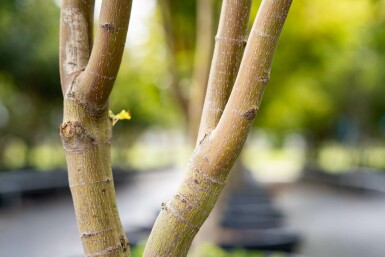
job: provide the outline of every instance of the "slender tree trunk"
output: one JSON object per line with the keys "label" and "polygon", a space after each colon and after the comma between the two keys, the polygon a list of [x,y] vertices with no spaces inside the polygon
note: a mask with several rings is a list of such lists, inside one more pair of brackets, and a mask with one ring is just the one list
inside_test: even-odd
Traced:
{"label": "slender tree trunk", "polygon": [[260,105],[265,87],[269,80],[271,65],[275,48],[282,28],[291,4],[291,0],[263,0],[250,34],[235,84],[224,111],[215,129],[204,133],[189,161],[185,177],[174,196],[166,203],[162,205],[162,210],[157,219],[146,246],[144,256],[173,256],[177,257],[186,256],[189,248],[194,237],[212,209],[226,181],[229,171],[240,152]]}
{"label": "slender tree trunk", "polygon": [[197,139],[199,127],[205,96],[209,74],[210,66],[210,58],[212,50],[213,41],[214,7],[213,9],[214,4],[213,0],[197,0],[197,19],[196,24],[197,28],[196,39],[195,54],[193,72],[190,89],[189,106],[188,135],[189,142],[193,145]]}
{"label": "slender tree trunk", "polygon": [[[79,1],[71,0],[62,0],[60,65],[62,89],[64,97],[64,119],[59,129],[66,154],[70,184],[80,235],[86,256],[130,256],[129,245],[118,215],[111,169],[110,156],[111,124],[108,115],[108,98],[121,62],[131,6],[131,0],[107,0],[103,1],[94,47],[92,43],[92,18],[94,0]],[[146,247],[144,256],[185,256],[195,235],[213,207],[226,181],[229,171],[239,154],[260,105],[264,89],[269,79],[270,68],[276,44],[291,4],[291,0],[263,0],[249,38],[234,87],[217,125],[207,126],[208,130],[203,132],[194,152],[189,161],[185,178],[178,190],[171,200],[162,205],[162,211],[157,220]],[[218,36],[217,41],[232,42],[234,38]],[[228,24],[233,31],[241,28]],[[247,2],[234,1],[236,6]]]}
{"label": "slender tree trunk", "polygon": [[[222,114],[234,84],[247,40],[247,30],[251,6],[251,0],[244,0],[242,1],[223,1],[218,31],[216,37],[216,43],[207,87],[207,91],[202,114],[199,130],[200,134],[199,139],[203,137],[205,132],[214,130]],[[210,214],[209,219],[200,230],[195,241],[198,244],[209,240],[213,242],[219,232],[218,221],[222,212],[223,202],[227,196],[222,195],[229,192],[229,185],[224,191]],[[236,172],[239,165],[234,165],[231,172]],[[227,183],[232,183],[232,175]]]}
{"label": "slender tree trunk", "polygon": [[228,1],[223,1],[218,31],[215,38],[216,42],[211,67],[203,110],[199,130],[199,134],[197,138],[197,144],[203,138],[206,133],[213,130],[216,126],[223,112],[234,84],[239,68],[244,50],[247,40],[247,30],[252,0],[243,0],[239,1],[233,0]]}
{"label": "slender tree trunk", "polygon": [[66,155],[70,188],[73,199],[78,228],[86,257],[106,256],[115,257],[126,257],[130,256],[129,244],[119,218],[116,204],[115,193],[110,160],[111,124],[108,114],[108,98],[120,65],[126,37],[131,6],[131,1],[123,0],[113,0],[103,1],[99,22],[94,45],[92,45],[93,18],[94,0],[79,1],[71,0],[62,0],[61,12],[60,68],[62,89],[64,98],[64,113],[63,122],[60,127],[60,133]]}

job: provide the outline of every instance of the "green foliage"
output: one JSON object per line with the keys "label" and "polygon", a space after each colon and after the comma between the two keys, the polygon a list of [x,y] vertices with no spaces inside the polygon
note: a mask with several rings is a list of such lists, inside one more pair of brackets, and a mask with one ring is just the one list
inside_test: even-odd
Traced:
{"label": "green foliage", "polygon": [[28,165],[28,158],[23,154],[17,164],[5,156],[14,151],[4,149],[8,146],[13,150],[14,142],[21,140],[27,149],[42,137],[46,138],[53,134],[57,134],[57,127],[59,123],[61,111],[60,107],[62,99],[60,89],[58,65],[58,52],[59,8],[53,1],[37,0],[22,0],[18,1],[0,1],[0,116],[0,168],[5,166],[12,167],[23,165]]}
{"label": "green foliage", "polygon": [[358,148],[354,146],[344,145],[334,142],[326,142],[320,147],[318,156],[317,160],[319,167],[328,172],[337,173],[346,172],[350,171],[356,167],[371,167],[375,169],[381,170],[385,170],[385,147],[381,144],[374,144],[361,147]]}
{"label": "green foliage", "polygon": [[21,0],[19,1],[1,1],[0,7],[0,71],[6,72],[12,75],[17,80],[15,85],[25,92],[30,94],[37,94],[41,96],[59,99],[60,95],[60,90],[57,86],[59,82],[58,61],[58,54],[59,8],[55,5],[53,1],[37,0]]}
{"label": "green foliage", "polygon": [[[287,133],[300,132],[315,144],[327,139],[352,142],[374,138],[385,138],[385,94],[383,65],[385,58],[385,2],[361,0],[321,1],[304,0],[294,1],[278,45],[271,76],[255,126],[270,131],[279,138]],[[23,140],[28,149],[44,138],[54,137],[58,142],[57,127],[61,120],[62,106],[58,68],[59,8],[53,0],[19,0],[15,1],[0,1],[0,160],[4,155],[4,148],[16,140]],[[111,97],[110,108],[114,110],[129,109],[133,116],[131,123],[123,123],[114,129],[114,138],[121,138],[129,129],[130,136],[150,126],[157,125],[168,127],[182,126],[184,120],[171,88],[171,77],[168,65],[170,61],[159,6],[149,14],[146,23],[148,37],[139,45],[126,49],[118,77]],[[196,1],[184,2],[169,0],[172,25],[175,65],[184,93],[189,92],[195,45],[196,15]],[[251,17],[255,16],[260,1],[255,1]],[[214,0],[218,13],[220,8],[220,1]],[[0,166],[6,165],[0,161]],[[136,36],[129,33],[129,37]]]}
{"label": "green foliage", "polygon": [[[382,9],[384,1],[349,0],[335,1],[331,0],[319,1],[304,0],[293,3],[278,46],[271,74],[271,81],[267,88],[259,116],[256,122],[256,126],[271,130],[277,133],[283,133],[299,131],[307,135],[309,139],[317,139],[336,138],[340,140],[361,140],[371,136],[380,136],[385,134],[379,125],[380,119],[384,116],[385,102],[382,97],[385,93],[384,87],[380,85],[385,78],[381,67],[384,59],[385,40],[384,25],[385,15]],[[339,133],[342,119],[349,121],[348,131],[357,130],[357,138],[353,139],[347,136],[350,132]]]}

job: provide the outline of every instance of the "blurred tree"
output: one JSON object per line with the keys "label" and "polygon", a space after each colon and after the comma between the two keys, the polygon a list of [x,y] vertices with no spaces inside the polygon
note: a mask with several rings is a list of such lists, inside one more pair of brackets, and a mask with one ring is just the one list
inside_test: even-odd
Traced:
{"label": "blurred tree", "polygon": [[[278,75],[272,78],[271,85],[266,92],[262,110],[255,126],[271,132],[279,143],[287,133],[301,132],[312,145],[318,145],[328,139],[337,139],[345,142],[375,140],[385,136],[385,119],[383,95],[384,91],[383,83],[384,37],[382,27],[384,22],[383,1],[352,0],[335,1],[327,0],[317,3],[307,0],[300,3],[295,2],[292,9],[294,15],[290,17],[277,52],[278,58],[287,60],[287,64],[274,63],[272,70]],[[58,85],[57,58],[57,19],[58,8],[55,1],[29,0],[8,0],[0,2],[0,167],[6,168],[3,151],[16,145],[28,149],[51,137],[55,138],[54,132],[61,117]],[[184,123],[179,120],[187,115],[178,110],[176,101],[168,89],[172,76],[167,64],[172,57],[164,43],[162,27],[155,22],[159,17],[159,12],[152,16],[149,31],[150,36],[140,53],[126,51],[121,74],[116,82],[117,90],[112,93],[111,108],[116,111],[124,107],[132,112],[133,118],[129,125],[117,125],[115,135],[119,144],[130,144],[123,132],[129,130],[129,134],[136,134],[155,123],[164,126],[179,126]],[[172,3],[174,40],[179,46],[175,55],[180,90],[185,98],[189,98],[194,73],[196,50],[198,39],[197,1],[190,1],[186,4]],[[217,17],[218,1],[213,1],[213,18]],[[32,165],[28,153],[20,165]],[[140,61],[131,62],[134,54],[140,54]],[[252,16],[256,13],[259,1],[257,1],[252,11]],[[126,87],[131,83],[138,87]],[[297,21],[301,24],[299,29]]]}
{"label": "blurred tree", "polygon": [[[384,115],[382,102],[379,98],[384,89],[381,85],[383,78],[381,67],[384,60],[381,55],[381,29],[385,16],[381,9],[382,1],[346,0],[336,2],[331,0],[314,3],[314,1],[307,0],[294,3],[291,11],[293,15],[289,17],[285,31],[282,35],[282,42],[277,49],[277,57],[287,60],[286,64],[274,63],[272,69],[280,75],[272,78],[271,86],[266,92],[266,98],[259,118],[255,126],[273,131],[281,136],[291,132],[300,132],[307,137],[310,143],[317,145],[327,139],[340,139],[338,129],[344,121],[349,120],[348,124],[356,124],[359,133],[359,137],[348,139],[361,141],[368,137],[379,136],[381,132],[379,126],[380,118]],[[354,130],[353,125],[349,125],[348,130]]]}
{"label": "blurred tree", "polygon": [[[194,144],[196,140],[197,136],[209,72],[211,51],[214,37],[213,30],[218,1],[212,0],[197,0],[182,4],[174,0],[158,0],[162,19],[167,48],[168,58],[168,69],[171,79],[171,88],[183,113],[186,124],[189,143]],[[197,10],[192,12],[191,10]]]}
{"label": "blurred tree", "polygon": [[[30,146],[35,144],[44,137],[45,138],[54,131],[53,127],[57,127],[60,110],[59,106],[61,102],[60,98],[58,64],[57,50],[58,34],[57,18],[59,11],[53,1],[31,0],[21,0],[19,1],[1,1],[0,8],[0,110],[1,117],[8,117],[0,127],[0,156],[7,145],[11,145],[15,138],[21,139],[24,145]],[[0,167],[5,165],[0,157]]]}

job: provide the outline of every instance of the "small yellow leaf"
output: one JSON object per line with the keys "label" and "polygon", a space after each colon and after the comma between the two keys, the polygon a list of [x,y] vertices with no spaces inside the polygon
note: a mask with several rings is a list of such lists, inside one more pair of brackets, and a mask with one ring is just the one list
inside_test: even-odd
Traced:
{"label": "small yellow leaf", "polygon": [[124,110],[123,109],[120,113],[115,116],[117,119],[122,120],[126,119],[129,120],[131,119],[131,117],[130,113]]}
{"label": "small yellow leaf", "polygon": [[115,115],[113,113],[110,109],[109,111],[109,116],[112,121],[112,125],[114,126],[119,120],[130,120],[131,118],[131,114],[128,112],[124,110],[123,110],[119,113]]}

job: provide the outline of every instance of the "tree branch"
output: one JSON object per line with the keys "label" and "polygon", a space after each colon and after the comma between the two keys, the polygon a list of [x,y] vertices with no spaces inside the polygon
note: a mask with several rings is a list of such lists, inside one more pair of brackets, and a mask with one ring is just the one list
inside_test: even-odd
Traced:
{"label": "tree branch", "polygon": [[129,243],[127,239],[118,214],[110,159],[111,122],[108,115],[108,98],[121,62],[128,26],[131,4],[130,0],[104,0],[94,46],[92,46],[93,14],[94,0],[63,0],[61,12],[61,43],[60,60],[61,80],[64,99],[64,109],[63,122],[60,127],[60,133],[66,156],[70,186],[79,231],[86,257],[100,256],[111,257],[130,257]]}
{"label": "tree branch", "polygon": [[88,62],[92,47],[93,39],[93,24],[94,4],[95,0],[86,0],[82,1],[68,0],[63,0],[61,6],[60,38],[60,72],[62,91],[64,96],[74,79],[86,66]]}
{"label": "tree branch", "polygon": [[164,205],[156,221],[145,248],[144,257],[155,256],[186,256],[192,240],[212,209],[224,185],[230,170],[242,148],[260,104],[265,86],[268,81],[271,65],[276,44],[291,4],[292,0],[263,0],[249,38],[235,84],[223,114],[217,126],[212,133],[206,134],[197,146],[189,162],[186,175],[176,194]]}
{"label": "tree branch", "polygon": [[105,108],[117,74],[120,66],[126,39],[132,2],[131,0],[104,0],[102,3],[101,12],[93,49],[88,64],[77,80],[76,86],[70,94],[74,94],[78,101],[86,103],[92,108],[97,109]]}
{"label": "tree branch", "polygon": [[[265,87],[270,79],[270,70],[273,57],[280,33],[282,29],[288,13],[292,0],[263,0],[249,36],[243,59],[231,94],[223,114],[212,136],[215,137],[215,134],[222,134],[221,130],[227,130],[232,139],[227,142],[227,146],[231,148],[233,147],[238,148],[242,145],[237,138],[241,137],[245,139],[252,123],[255,118],[260,106]],[[242,124],[239,128],[234,128],[233,123]]]}
{"label": "tree branch", "polygon": [[232,89],[239,67],[244,49],[246,44],[247,28],[251,6],[251,0],[244,0],[240,1],[234,0],[223,1],[221,15],[216,40],[215,48],[211,66],[206,96],[204,104],[199,132],[197,139],[197,143],[202,139],[207,132],[213,130],[216,126],[222,114]]}

